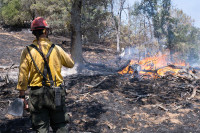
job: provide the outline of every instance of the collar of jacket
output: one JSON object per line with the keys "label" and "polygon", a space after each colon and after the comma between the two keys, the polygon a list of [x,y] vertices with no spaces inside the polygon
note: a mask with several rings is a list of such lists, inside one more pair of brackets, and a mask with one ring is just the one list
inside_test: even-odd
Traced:
{"label": "collar of jacket", "polygon": [[[47,42],[45,43],[51,44],[50,40],[47,38],[39,38],[39,40],[42,44],[42,42]],[[33,44],[37,46],[38,44],[37,45],[37,40],[36,38],[33,42]]]}

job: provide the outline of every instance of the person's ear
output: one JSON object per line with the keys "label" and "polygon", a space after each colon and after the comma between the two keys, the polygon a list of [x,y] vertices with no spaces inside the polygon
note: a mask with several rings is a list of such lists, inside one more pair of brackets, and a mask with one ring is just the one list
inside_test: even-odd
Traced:
{"label": "person's ear", "polygon": [[44,29],[43,32],[43,34],[46,34],[46,29]]}
{"label": "person's ear", "polygon": [[48,31],[49,30],[45,29],[43,31],[43,35],[44,33],[47,38],[48,38]]}

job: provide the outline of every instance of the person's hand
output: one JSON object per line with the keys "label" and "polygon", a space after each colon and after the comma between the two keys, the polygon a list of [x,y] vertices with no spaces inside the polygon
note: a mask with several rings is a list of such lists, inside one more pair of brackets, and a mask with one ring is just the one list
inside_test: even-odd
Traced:
{"label": "person's hand", "polygon": [[24,105],[24,109],[27,110],[28,108],[28,103],[26,99],[23,99]]}
{"label": "person's hand", "polygon": [[28,103],[26,99],[24,98],[19,98],[23,101],[24,105],[24,109],[27,110],[28,108]]}
{"label": "person's hand", "polygon": [[24,109],[27,110],[28,108],[28,103],[25,98],[25,91],[21,90],[20,92],[19,90],[19,97],[24,103]]}

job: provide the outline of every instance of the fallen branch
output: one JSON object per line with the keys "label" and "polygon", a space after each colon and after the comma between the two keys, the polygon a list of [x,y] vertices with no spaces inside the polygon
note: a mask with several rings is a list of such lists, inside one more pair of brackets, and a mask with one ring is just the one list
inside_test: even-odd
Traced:
{"label": "fallen branch", "polygon": [[5,70],[12,69],[19,68],[19,65],[15,65],[13,64],[10,66],[0,66],[0,70]]}
{"label": "fallen branch", "polygon": [[126,68],[126,67],[130,65],[131,60],[129,60],[117,69],[117,72],[119,72]]}
{"label": "fallen branch", "polygon": [[136,100],[133,102],[137,102],[139,99],[151,96],[151,94],[143,95],[137,95],[137,94],[134,96],[138,96]]}
{"label": "fallen branch", "polygon": [[168,111],[170,110],[165,107],[161,105],[163,104],[157,104],[156,106],[164,110],[164,111]]}
{"label": "fallen branch", "polygon": [[92,85],[85,84],[84,86],[88,88],[96,88],[107,79],[107,75],[104,79],[95,85],[94,86]]}
{"label": "fallen branch", "polygon": [[193,90],[192,95],[188,98],[186,99],[190,100],[195,97],[197,90],[198,87],[199,89],[199,86],[196,86]]}
{"label": "fallen branch", "polygon": [[193,78],[187,75],[183,76],[185,75],[176,75],[177,79],[181,79],[186,82],[189,82],[187,81],[191,82],[197,79],[195,78]]}
{"label": "fallen branch", "polygon": [[177,110],[183,107],[181,104],[180,106],[175,106],[177,107],[173,110]]}
{"label": "fallen branch", "polygon": [[165,111],[169,111],[169,109],[168,109],[161,104],[155,104],[157,105],[152,105],[152,107],[157,107],[163,109]]}

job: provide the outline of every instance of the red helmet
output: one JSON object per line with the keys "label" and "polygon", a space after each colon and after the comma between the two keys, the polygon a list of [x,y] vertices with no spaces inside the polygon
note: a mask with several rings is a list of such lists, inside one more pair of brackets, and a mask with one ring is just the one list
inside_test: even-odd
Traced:
{"label": "red helmet", "polygon": [[41,17],[38,17],[34,19],[31,25],[31,31],[39,29],[43,29],[48,28],[48,24],[47,24],[45,19]]}

